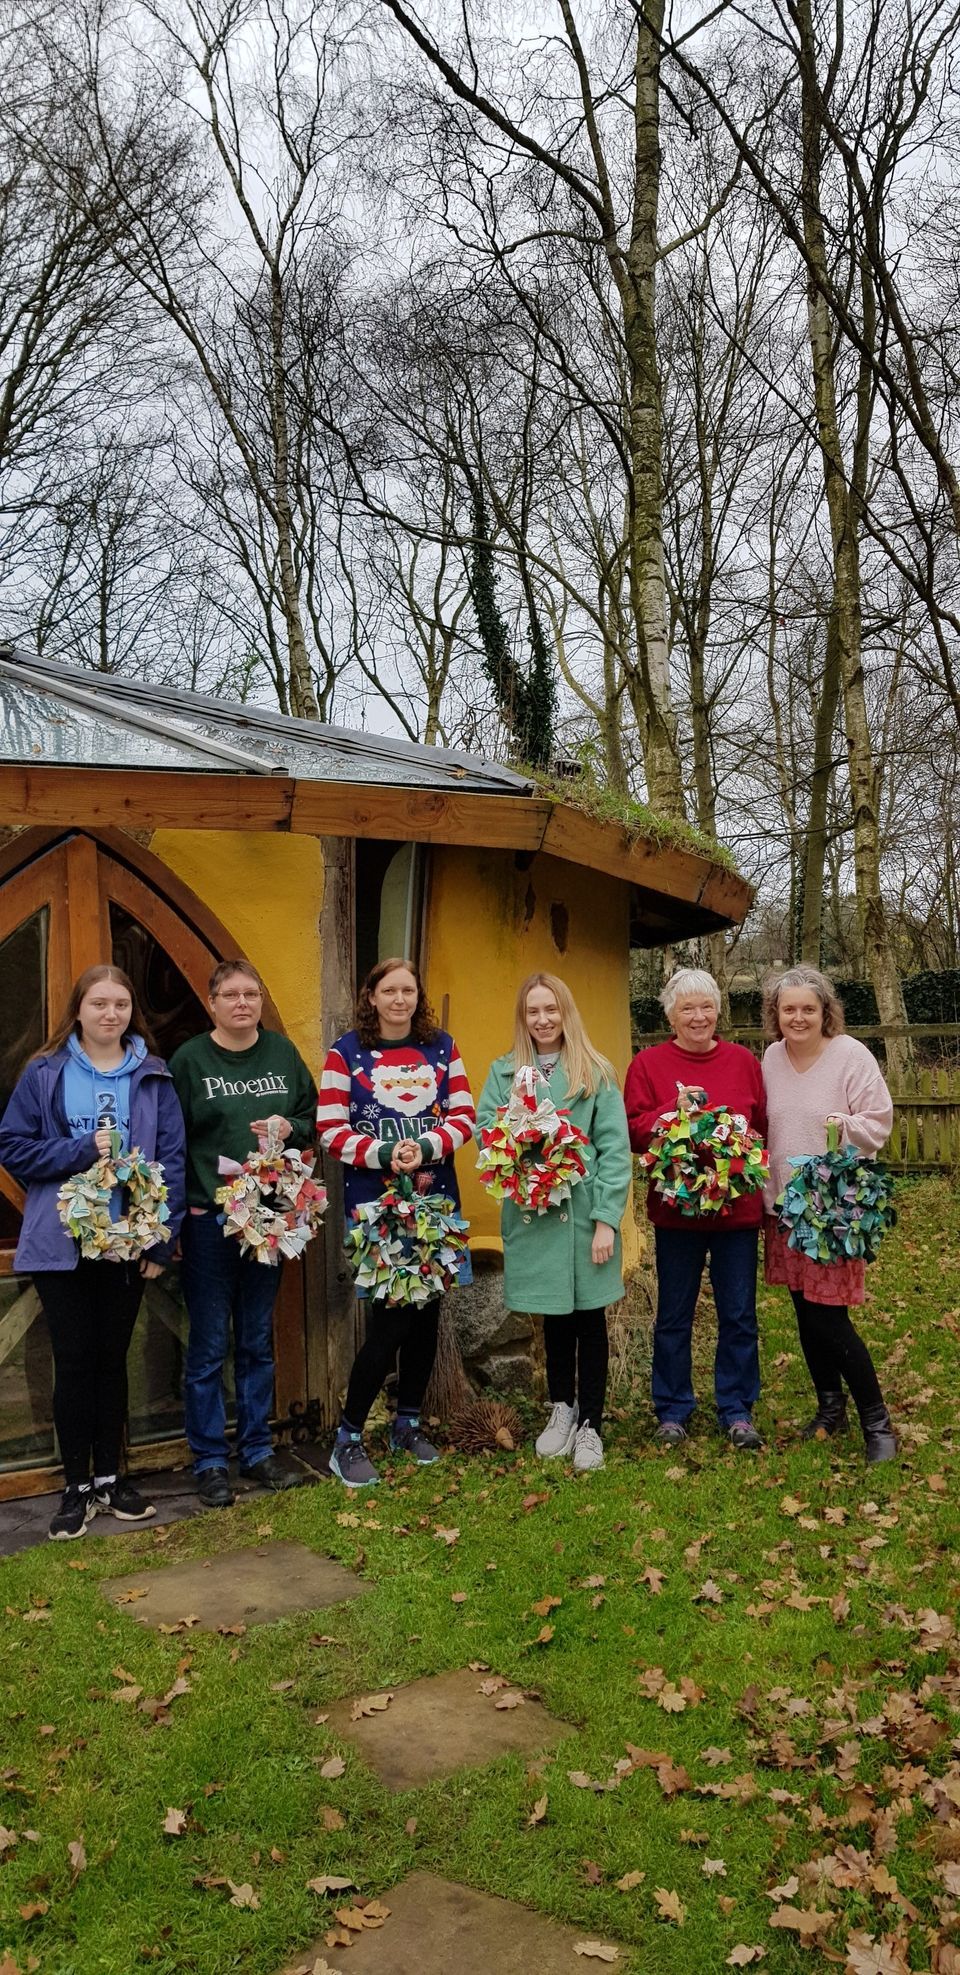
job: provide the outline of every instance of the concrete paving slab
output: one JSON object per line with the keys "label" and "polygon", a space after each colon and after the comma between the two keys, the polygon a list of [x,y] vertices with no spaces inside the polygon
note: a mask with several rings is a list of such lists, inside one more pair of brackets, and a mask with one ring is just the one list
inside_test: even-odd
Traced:
{"label": "concrete paving slab", "polygon": [[353,1572],[297,1543],[265,1542],[251,1548],[226,1552],[211,1558],[189,1560],[102,1581],[101,1590],[111,1603],[140,1623],[153,1628],[177,1623],[192,1614],[199,1630],[213,1631],[241,1623],[247,1626],[269,1623],[281,1617],[319,1610],[363,1594],[369,1589]]}
{"label": "concrete paving slab", "polygon": [[[424,1873],[414,1873],[380,1898],[391,1913],[380,1928],[353,1933],[350,1950],[324,1946],[324,1934],[276,1975],[313,1975],[315,1962],[350,1975],[577,1975],[601,1963],[575,1954],[576,1943],[599,1938],[592,1930],[565,1927],[521,1905]],[[337,1900],[330,1899],[332,1928]]]}
{"label": "concrete paving slab", "polygon": [[328,1730],[355,1745],[386,1787],[393,1791],[411,1790],[465,1767],[480,1767],[505,1754],[542,1752],[572,1732],[568,1725],[552,1717],[540,1702],[526,1698],[521,1705],[505,1708],[495,1705],[506,1693],[520,1691],[504,1686],[495,1694],[482,1694],[480,1685],[491,1676],[457,1668],[396,1689],[387,1708],[355,1720],[351,1716],[360,1696],[335,1704],[329,1713]]}

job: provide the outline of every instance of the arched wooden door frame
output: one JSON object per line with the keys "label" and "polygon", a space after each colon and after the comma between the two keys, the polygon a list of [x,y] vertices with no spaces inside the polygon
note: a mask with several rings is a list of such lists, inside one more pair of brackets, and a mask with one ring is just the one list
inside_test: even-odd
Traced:
{"label": "arched wooden door frame", "polygon": [[[29,829],[0,848],[0,942],[43,907],[50,907],[46,961],[46,1027],[50,1027],[62,1008],[79,973],[112,952],[109,906],[114,901],[140,923],[167,953],[203,1005],[212,966],[238,952],[238,944],[222,921],[155,855],[120,830],[79,826],[72,830]],[[278,1416],[286,1413],[294,1400],[306,1400],[306,1333],[303,1270],[285,1266],[275,1312],[276,1398]],[[54,1468],[0,1470],[0,1498],[42,1492],[57,1485]],[[133,1465],[159,1467],[176,1459],[184,1450],[180,1441],[163,1440],[136,1446]],[[0,1190],[19,1210],[24,1196],[12,1177],[0,1167]],[[266,991],[263,1010],[265,1025],[285,1033],[277,1007]],[[0,1249],[0,1276],[14,1275],[12,1249]],[[31,1319],[18,1310],[15,1322],[25,1329]]]}

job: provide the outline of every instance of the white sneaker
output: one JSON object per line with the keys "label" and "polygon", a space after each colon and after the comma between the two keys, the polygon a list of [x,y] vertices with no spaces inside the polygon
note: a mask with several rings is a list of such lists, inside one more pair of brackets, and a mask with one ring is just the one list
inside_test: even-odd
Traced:
{"label": "white sneaker", "polygon": [[601,1469],[605,1465],[603,1448],[600,1436],[593,1428],[588,1425],[580,1428],[576,1433],[573,1457],[573,1465],[575,1472],[586,1472]]}
{"label": "white sneaker", "polygon": [[578,1416],[576,1407],[558,1401],[553,1407],[546,1427],[536,1441],[536,1454],[543,1459],[569,1456],[577,1438],[577,1424]]}

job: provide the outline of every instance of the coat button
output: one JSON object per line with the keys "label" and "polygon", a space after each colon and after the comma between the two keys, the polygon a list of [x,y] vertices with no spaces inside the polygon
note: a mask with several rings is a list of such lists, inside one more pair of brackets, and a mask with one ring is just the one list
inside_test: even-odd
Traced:
{"label": "coat button", "polygon": [[568,1215],[566,1211],[561,1211],[560,1218],[561,1222],[566,1222],[568,1219]]}
{"label": "coat button", "polygon": [[523,1220],[524,1224],[530,1224],[532,1218],[530,1214],[523,1214]]}

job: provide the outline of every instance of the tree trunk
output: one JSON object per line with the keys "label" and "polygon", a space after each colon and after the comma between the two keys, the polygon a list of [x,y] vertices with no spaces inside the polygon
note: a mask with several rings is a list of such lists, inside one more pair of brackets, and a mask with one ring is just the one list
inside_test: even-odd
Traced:
{"label": "tree trunk", "polygon": [[275,263],[271,271],[271,414],[274,454],[274,497],[281,598],[287,638],[291,708],[296,717],[319,721],[320,713],[303,626],[300,596],[293,548],[294,534],[289,468],[290,452],[283,342],[283,301],[282,276]]}
{"label": "tree trunk", "polygon": [[645,0],[638,17],[635,75],[635,147],[631,231],[626,257],[627,282],[621,288],[628,376],[627,432],[630,468],[629,501],[630,594],[638,658],[627,679],[644,752],[648,797],[652,808],[666,815],[685,815],[684,787],[670,683],[666,593],[662,532],[662,411],[655,318],[660,162],[659,97],[660,43],[663,25],[664,0]]}
{"label": "tree trunk", "polygon": [[827,626],[825,660],[815,720],[813,767],[804,855],[800,956],[804,963],[821,967],[823,909],[827,838],[827,817],[833,770],[833,737],[840,692],[839,646],[834,615],[831,611]]}
{"label": "tree trunk", "polygon": [[[859,548],[859,505],[845,468],[837,407],[833,321],[826,301],[828,265],[820,192],[821,127],[816,110],[816,49],[810,0],[797,0],[796,17],[800,34],[803,165],[802,189],[804,236],[808,266],[807,311],[820,449],[831,534],[838,669],[843,699],[852,818],[857,902],[865,958],[882,1025],[906,1028],[905,1005],[882,892],[880,838],[874,765],[862,660],[862,611]],[[891,1036],[887,1043],[887,1068],[899,1075],[913,1062],[909,1037]]]}

